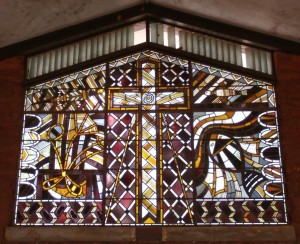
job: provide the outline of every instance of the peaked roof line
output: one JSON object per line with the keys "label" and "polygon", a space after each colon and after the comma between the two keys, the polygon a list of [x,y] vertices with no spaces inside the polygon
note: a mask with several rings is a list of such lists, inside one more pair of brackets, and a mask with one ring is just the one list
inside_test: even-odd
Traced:
{"label": "peaked roof line", "polygon": [[276,81],[275,76],[263,73],[253,70],[249,69],[225,62],[215,60],[202,56],[177,49],[173,49],[168,47],[162,46],[155,43],[142,43],[137,45],[120,50],[113,53],[109,53],[93,59],[54,71],[37,77],[25,80],[23,84],[25,87],[29,87],[35,85],[64,76],[83,70],[106,63],[142,52],[151,51],[178,58],[202,64],[206,66],[209,66],[229,72],[235,73],[240,75],[257,79],[271,83],[275,83]]}
{"label": "peaked roof line", "polygon": [[60,46],[91,36],[137,22],[143,20],[152,19],[166,23],[212,35],[237,42],[265,48],[272,50],[278,50],[298,54],[300,54],[300,43],[285,39],[265,34],[212,20],[158,5],[151,3],[144,3],[120,11],[91,20],[55,31],[17,43],[4,47],[0,48],[0,59],[20,55],[31,55]]}

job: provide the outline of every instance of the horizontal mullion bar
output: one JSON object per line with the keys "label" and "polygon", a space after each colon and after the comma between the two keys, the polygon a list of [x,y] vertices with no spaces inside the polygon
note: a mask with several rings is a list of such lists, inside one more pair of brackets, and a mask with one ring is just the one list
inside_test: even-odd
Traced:
{"label": "horizontal mullion bar", "polygon": [[[73,111],[69,110],[65,111],[24,111],[25,114],[83,114],[104,113],[106,111],[109,113],[133,113],[131,114],[140,113],[174,113],[174,111],[178,111],[178,113],[201,112],[217,112],[234,111],[232,112],[239,111],[243,112],[247,111],[252,112],[258,111],[256,112],[265,111],[272,111],[276,110],[276,107],[266,107],[259,109],[255,107],[257,106],[252,106],[255,108],[245,108],[229,106],[219,107],[212,107],[204,106],[202,107],[197,107],[172,110],[173,111],[166,111],[163,109],[157,110],[145,110],[141,109],[113,110],[114,109],[107,110],[91,110]],[[165,109],[168,109],[167,106]]]}

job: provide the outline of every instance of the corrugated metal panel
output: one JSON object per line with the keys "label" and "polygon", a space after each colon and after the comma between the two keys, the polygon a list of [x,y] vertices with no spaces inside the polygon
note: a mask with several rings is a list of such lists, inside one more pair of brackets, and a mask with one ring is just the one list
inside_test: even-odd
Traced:
{"label": "corrugated metal panel", "polygon": [[[166,46],[173,48],[178,48],[182,50],[206,57],[243,67],[255,70],[263,73],[272,74],[272,57],[271,52],[239,44],[218,38],[156,22],[150,23],[149,35],[151,42]],[[146,41],[146,29],[145,22],[141,22],[136,24],[117,29],[113,31],[88,38],[38,55],[32,56],[28,58],[28,79],[32,78],[71,66],[107,54],[141,43]],[[245,56],[246,61],[243,62],[243,56]]]}
{"label": "corrugated metal panel", "polygon": [[272,71],[272,59],[271,52],[266,51],[251,47],[245,47],[246,58],[247,62],[247,68],[256,70],[264,73],[270,74],[274,73]]}
{"label": "corrugated metal panel", "polygon": [[[157,43],[166,46],[175,48],[175,47],[185,51],[225,62],[239,66],[255,70],[263,73],[272,74],[272,61],[271,52],[251,47],[244,48],[245,46],[240,44],[224,40],[214,37],[197,33],[187,30],[160,23],[150,23],[150,32],[151,42]],[[243,64],[243,55],[245,55],[247,62]],[[179,45],[176,45],[176,39],[179,39]],[[169,40],[162,40],[165,37]],[[162,32],[167,32],[165,36]]]}
{"label": "corrugated metal panel", "polygon": [[168,32],[168,46],[174,48],[176,48],[175,31],[175,27],[171,26],[169,26],[167,30]]}
{"label": "corrugated metal panel", "polygon": [[[131,25],[106,33],[85,39],[81,41],[70,44],[44,53],[29,57],[28,60],[28,73],[27,78],[32,78],[68,67],[88,60],[126,48],[134,45],[135,42],[134,37],[135,29],[135,25]],[[160,31],[163,35],[162,25],[160,25]],[[163,44],[163,38],[161,43],[161,40],[159,44]],[[141,28],[141,23],[139,23],[139,28]]]}

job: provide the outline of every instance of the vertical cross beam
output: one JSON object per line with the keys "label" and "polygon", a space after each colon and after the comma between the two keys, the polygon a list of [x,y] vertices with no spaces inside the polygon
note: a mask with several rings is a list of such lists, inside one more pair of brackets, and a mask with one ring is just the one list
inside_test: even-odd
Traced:
{"label": "vertical cross beam", "polygon": [[[157,137],[159,130],[157,126],[159,118],[157,111],[162,111],[166,109],[185,109],[188,107],[186,99],[188,91],[185,89],[177,89],[160,86],[158,76],[158,63],[148,61],[139,63],[141,71],[138,76],[138,86],[126,87],[121,89],[118,87],[110,87],[108,96],[110,100],[109,106],[109,110],[118,111],[135,111],[140,114],[138,139],[140,142],[138,151],[135,153],[139,154],[139,169],[136,171],[140,180],[138,187],[138,198],[140,202],[138,207],[136,216],[139,218],[136,223],[151,224],[161,222],[162,218],[158,219],[158,212],[159,204],[158,200],[160,196],[158,190],[161,189],[161,183],[158,175],[162,175],[162,166],[161,158],[157,155],[158,149]],[[115,182],[119,182],[118,178]]]}

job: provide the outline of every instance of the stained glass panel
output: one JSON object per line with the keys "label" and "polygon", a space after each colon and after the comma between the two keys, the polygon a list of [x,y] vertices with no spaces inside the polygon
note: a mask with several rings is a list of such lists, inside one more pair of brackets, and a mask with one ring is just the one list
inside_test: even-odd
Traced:
{"label": "stained glass panel", "polygon": [[15,223],[19,225],[148,225],[283,224],[286,220],[284,189],[274,87],[271,82],[254,79],[201,64],[151,51],[144,51],[28,88],[26,92]]}

